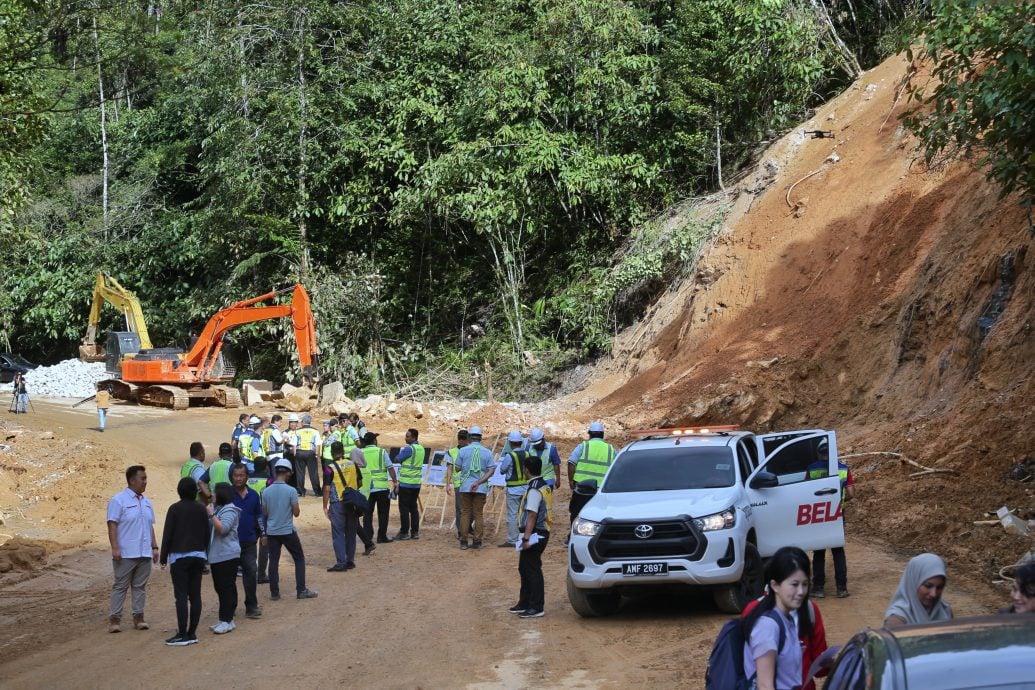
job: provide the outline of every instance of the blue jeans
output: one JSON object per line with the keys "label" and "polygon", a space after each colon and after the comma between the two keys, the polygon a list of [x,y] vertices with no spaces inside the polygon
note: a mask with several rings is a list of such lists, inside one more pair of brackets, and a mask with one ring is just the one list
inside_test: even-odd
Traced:
{"label": "blue jeans", "polygon": [[105,428],[106,414],[107,410],[104,408],[99,408],[97,409],[99,421],[99,428],[102,432]]}
{"label": "blue jeans", "polygon": [[16,412],[27,413],[28,398],[28,394],[22,393],[17,395],[16,400]]}
{"label": "blue jeans", "polygon": [[331,523],[332,543],[337,565],[341,566],[354,564],[358,521],[355,515],[351,510],[346,508],[344,502],[339,501],[330,503],[329,512]]}
{"label": "blue jeans", "polygon": [[507,525],[507,543],[514,544],[518,541],[520,533],[524,525],[518,526],[518,511],[524,495],[512,495],[508,493],[506,497],[507,503],[507,511],[506,515]]}

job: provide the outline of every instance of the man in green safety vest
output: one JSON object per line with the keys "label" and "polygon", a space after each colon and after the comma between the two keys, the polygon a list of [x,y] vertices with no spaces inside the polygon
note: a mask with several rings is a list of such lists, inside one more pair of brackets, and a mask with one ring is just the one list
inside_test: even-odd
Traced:
{"label": "man in green safety vest", "polygon": [[400,450],[396,458],[399,467],[398,498],[400,518],[400,531],[395,536],[396,541],[414,540],[419,539],[420,515],[419,510],[419,496],[423,479],[423,473],[426,450],[418,441],[418,430],[411,428],[405,432],[405,445]]}
{"label": "man in green safety vest", "polygon": [[542,464],[542,477],[552,489],[556,492],[560,484],[559,480],[561,460],[556,446],[546,441],[544,431],[539,428],[533,428],[529,435],[528,453],[540,457]]}
{"label": "man in green safety vest", "polygon": [[206,470],[204,463],[205,457],[204,445],[200,442],[196,441],[191,443],[189,450],[190,457],[181,468],[180,475],[180,479],[189,477],[195,481],[198,489],[196,496],[197,499],[207,504],[210,497],[208,490],[202,480]]}
{"label": "man in green safety vest", "polygon": [[588,428],[588,440],[576,446],[569,457],[568,466],[569,487],[573,492],[569,503],[570,521],[573,522],[592,495],[576,493],[574,488],[578,482],[589,479],[595,479],[599,485],[616,457],[615,447],[604,441],[604,425],[596,420]]}
{"label": "man in green safety vest", "polygon": [[[461,449],[468,445],[469,441],[468,430],[460,429],[457,434],[457,445],[447,451],[447,455],[446,494],[454,494],[455,512],[454,524],[456,528],[458,541],[461,537],[461,496],[460,487],[462,483],[462,474],[457,465],[458,456]],[[473,525],[469,520],[468,527],[468,533],[473,532]]]}
{"label": "man in green safety vest", "polygon": [[205,488],[205,493],[209,495],[214,495],[215,486],[221,483],[231,484],[230,473],[233,465],[232,456],[232,447],[230,443],[222,442],[219,448],[219,458],[211,464],[207,471],[203,474],[200,480]]}
{"label": "man in green safety vest", "polygon": [[[461,475],[461,526],[460,549],[481,549],[484,532],[483,510],[487,495],[490,489],[489,480],[496,469],[492,451],[481,444],[483,430],[478,426],[472,426],[468,433],[470,443],[459,451],[456,463]],[[469,545],[468,538],[472,516],[474,525],[473,541]]]}
{"label": "man in green safety vest", "polygon": [[378,517],[377,544],[389,543],[394,540],[387,536],[390,502],[390,488],[398,489],[397,475],[386,451],[377,446],[378,433],[366,432],[361,440],[361,447],[354,450],[351,456],[356,465],[363,469],[363,484],[360,490],[368,498],[369,506],[363,520],[363,530],[367,535],[372,534],[373,522],[373,513],[376,507]]}
{"label": "man in green safety vest", "polygon": [[343,413],[339,415],[339,430],[340,440],[343,444],[346,458],[351,456],[351,452],[359,445],[360,435],[357,428],[352,424],[348,415]]}
{"label": "man in green safety vest", "polygon": [[500,471],[506,481],[506,495],[507,507],[506,515],[507,537],[505,541],[497,545],[501,548],[514,548],[518,541],[519,535],[518,514],[521,501],[526,492],[528,479],[525,474],[524,467],[524,459],[527,453],[524,447],[525,439],[519,430],[511,430],[508,435],[506,446],[499,459]]}

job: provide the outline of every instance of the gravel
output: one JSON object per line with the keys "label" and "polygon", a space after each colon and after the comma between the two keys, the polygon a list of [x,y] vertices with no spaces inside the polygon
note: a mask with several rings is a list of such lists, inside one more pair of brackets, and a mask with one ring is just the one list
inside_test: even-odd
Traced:
{"label": "gravel", "polygon": [[70,359],[51,366],[42,366],[30,371],[25,375],[29,396],[83,398],[92,395],[96,392],[96,382],[109,378],[103,362],[89,363],[74,359]]}

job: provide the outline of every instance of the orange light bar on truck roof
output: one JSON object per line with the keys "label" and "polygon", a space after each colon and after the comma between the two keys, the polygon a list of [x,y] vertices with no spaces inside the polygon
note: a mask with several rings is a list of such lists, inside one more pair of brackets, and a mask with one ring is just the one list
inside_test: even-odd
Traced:
{"label": "orange light bar on truck roof", "polygon": [[628,432],[633,435],[642,436],[655,436],[660,435],[679,436],[697,434],[702,434],[733,431],[739,429],[740,425],[709,425],[711,426],[691,427],[666,428],[635,430]]}

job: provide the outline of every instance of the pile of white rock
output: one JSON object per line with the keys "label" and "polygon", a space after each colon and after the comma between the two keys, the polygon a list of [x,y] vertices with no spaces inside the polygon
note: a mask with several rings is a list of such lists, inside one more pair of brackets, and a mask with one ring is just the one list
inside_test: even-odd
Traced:
{"label": "pile of white rock", "polygon": [[103,362],[89,363],[74,359],[70,359],[51,366],[42,366],[32,370],[25,375],[29,396],[84,398],[96,393],[96,382],[110,377]]}

